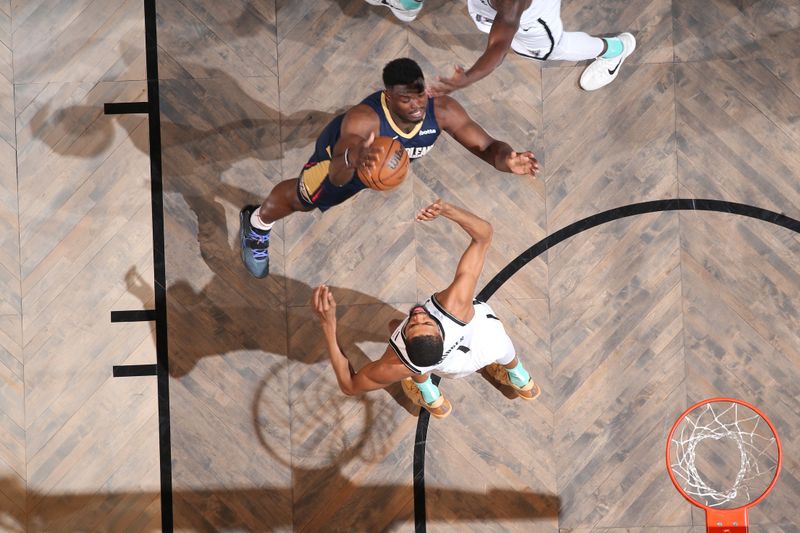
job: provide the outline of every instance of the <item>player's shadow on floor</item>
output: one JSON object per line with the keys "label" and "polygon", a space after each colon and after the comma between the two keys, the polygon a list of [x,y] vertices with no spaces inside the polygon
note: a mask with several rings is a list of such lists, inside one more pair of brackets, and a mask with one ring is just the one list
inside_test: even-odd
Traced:
{"label": "player's shadow on floor", "polygon": [[[206,531],[238,530],[249,531],[283,531],[318,524],[317,531],[335,523],[340,531],[378,531],[393,530],[404,524],[413,523],[413,510],[408,504],[398,504],[410,501],[412,486],[403,484],[371,484],[357,485],[337,472],[321,472],[313,481],[317,483],[329,482],[342,490],[338,502],[345,498],[347,505],[330,506],[311,516],[298,516],[292,511],[300,503],[293,500],[293,487],[224,488],[192,490],[176,486],[172,490],[174,525],[176,529]],[[119,522],[140,524],[142,530],[158,529],[161,525],[158,503],[161,494],[157,491],[43,492],[27,488],[16,478],[0,476],[0,493],[7,496],[0,501],[0,523],[4,531],[66,531],[81,530],[104,531],[119,530]],[[426,487],[429,502],[459,502],[457,508],[465,510],[464,514],[446,516],[446,521],[451,525],[460,521],[480,521],[489,524],[497,521],[524,520],[551,520],[557,517],[560,504],[558,496],[524,491],[493,489],[485,492],[466,490]],[[435,518],[429,517],[429,522],[439,522]],[[303,469],[295,469],[295,475]]]}
{"label": "player's shadow on floor", "polygon": [[[281,150],[309,145],[329,121],[347,109],[339,108],[331,112],[319,110],[302,110],[289,114],[283,114],[252,99],[232,80],[223,74],[226,97],[240,104],[245,100],[260,108],[260,117],[244,117],[224,122],[220,125],[206,124],[197,126],[181,122],[176,114],[171,121],[169,105],[162,111],[161,144],[162,151],[185,147],[187,157],[180,158],[180,166],[172,165],[169,160],[163,164],[174,174],[190,175],[199,167],[213,166],[217,172],[222,172],[238,161],[249,157],[265,161],[281,160]],[[146,117],[142,115],[136,120],[124,115],[104,115],[100,105],[75,105],[53,110],[46,104],[32,118],[30,124],[32,131],[56,153],[61,155],[86,158],[96,157],[111,149],[116,139],[115,122],[124,129],[139,150],[145,154],[150,154],[148,135],[131,135],[138,127],[147,127]],[[80,142],[62,142],[73,137],[80,131]],[[284,131],[283,139],[277,134]],[[173,86],[172,92],[179,90]]]}
{"label": "player's shadow on floor", "polygon": [[[167,289],[169,356],[169,370],[172,377],[181,378],[192,372],[203,359],[250,351],[249,357],[259,358],[276,356],[307,365],[326,362],[328,357],[318,320],[309,307],[286,308],[280,301],[263,297],[254,290],[249,294],[242,294],[239,288],[215,274],[210,281],[197,290],[189,280],[179,280],[170,284]],[[389,334],[388,327],[374,328],[377,316],[389,320],[402,318],[402,314],[390,306],[365,294],[349,289],[331,287],[334,294],[340,297],[365,302],[356,306],[342,306],[338,323],[339,344],[356,370],[371,360],[359,346],[366,343],[386,346]],[[125,280],[129,292],[141,300],[145,308],[153,307],[153,288],[133,267],[126,273]],[[284,286],[295,294],[311,294],[313,289],[305,283],[278,275],[270,275],[270,283]],[[397,383],[385,389],[407,411],[416,413]],[[254,279],[246,283],[248,291],[264,281]],[[242,270],[235,277],[249,276],[238,263],[232,267]],[[333,371],[326,363],[325,367],[333,376]]]}

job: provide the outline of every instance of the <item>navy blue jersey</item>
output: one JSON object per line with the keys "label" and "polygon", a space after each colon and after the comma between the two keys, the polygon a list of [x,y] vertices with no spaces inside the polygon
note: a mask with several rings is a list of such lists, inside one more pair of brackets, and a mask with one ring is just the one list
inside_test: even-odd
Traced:
{"label": "navy blue jersey", "polygon": [[396,126],[386,105],[384,91],[378,91],[365,98],[361,103],[373,109],[380,118],[380,130],[379,135],[397,139],[405,148],[411,161],[421,157],[429,151],[442,131],[436,120],[434,109],[434,98],[428,98],[424,120],[408,133],[404,133],[400,128]]}
{"label": "navy blue jersey", "polygon": [[[322,131],[316,141],[314,151],[302,171],[298,186],[298,197],[304,205],[325,210],[344,201],[366,187],[355,175],[342,187],[336,187],[329,183],[328,172],[334,147],[341,136],[341,126],[345,115],[337,115]],[[396,139],[405,147],[411,161],[421,157],[430,150],[441,132],[435,116],[433,98],[428,99],[425,116],[422,122],[409,133],[404,133],[394,122],[386,105],[383,91],[378,91],[365,98],[361,103],[370,107],[378,115],[380,123],[379,135]]]}

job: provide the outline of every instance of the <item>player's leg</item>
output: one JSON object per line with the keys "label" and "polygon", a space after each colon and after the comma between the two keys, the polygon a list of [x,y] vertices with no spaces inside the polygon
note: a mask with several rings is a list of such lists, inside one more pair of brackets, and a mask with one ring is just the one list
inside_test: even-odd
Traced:
{"label": "player's leg", "polygon": [[368,4],[382,6],[389,8],[397,19],[404,22],[410,22],[414,20],[421,10],[424,0],[366,0]]}
{"label": "player's leg", "polygon": [[304,167],[300,178],[283,181],[274,188],[261,206],[247,206],[240,212],[240,240],[242,252],[242,259],[249,272],[256,277],[262,278],[268,275],[269,265],[268,247],[269,243],[269,233],[274,222],[296,211],[310,211],[316,208],[323,212],[332,207],[342,203],[367,187],[354,174],[350,181],[339,187],[332,184],[328,176],[330,160],[315,161],[311,160]]}
{"label": "player's leg", "polygon": [[612,82],[617,76],[624,60],[635,50],[636,42],[633,35],[626,32],[613,37],[602,38],[594,37],[582,32],[563,32],[549,59],[576,61],[588,59],[595,59],[583,72],[580,79],[580,84],[583,89],[589,91],[598,89]]}
{"label": "player's leg", "polygon": [[296,211],[311,211],[313,207],[302,203],[298,197],[297,189],[299,179],[295,178],[281,182],[273,188],[264,202],[260,205],[247,205],[240,212],[240,235],[241,258],[246,268],[253,276],[260,278],[267,277],[269,270],[269,240],[271,229],[276,221]]}
{"label": "player's leg", "polygon": [[533,400],[540,394],[540,390],[517,356],[513,343],[505,331],[500,321],[492,313],[489,327],[481,332],[487,342],[481,343],[487,348],[491,347],[492,352],[500,355],[494,361],[486,367],[488,372],[500,383],[511,387],[517,395],[526,400]]}
{"label": "player's leg", "polygon": [[560,2],[553,2],[550,14],[538,20],[537,24],[520,28],[512,43],[512,49],[521,55],[541,60],[581,61],[591,59],[596,60],[584,70],[580,80],[581,87],[586,90],[596,90],[608,84],[615,79],[623,62],[634,50],[636,46],[635,38],[629,33],[623,33],[613,37],[602,38],[592,36],[583,32],[568,32],[564,30],[560,15]]}

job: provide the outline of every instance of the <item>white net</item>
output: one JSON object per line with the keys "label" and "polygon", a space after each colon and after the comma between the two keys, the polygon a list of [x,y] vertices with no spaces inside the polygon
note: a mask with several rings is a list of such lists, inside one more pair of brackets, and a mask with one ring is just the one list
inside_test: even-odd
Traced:
{"label": "white net", "polygon": [[731,401],[716,401],[701,405],[686,415],[676,427],[671,439],[669,463],[677,482],[688,496],[709,507],[723,509],[731,509],[743,506],[755,500],[765,492],[774,478],[778,464],[778,442],[770,427],[759,414],[745,406]]}

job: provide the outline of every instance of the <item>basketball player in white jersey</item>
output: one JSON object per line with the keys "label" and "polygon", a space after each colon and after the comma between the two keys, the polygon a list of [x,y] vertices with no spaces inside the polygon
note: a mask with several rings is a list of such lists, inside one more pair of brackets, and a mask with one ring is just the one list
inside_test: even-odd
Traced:
{"label": "basketball player in white jersey", "polygon": [[440,96],[468,86],[487,76],[502,63],[509,49],[523,56],[539,60],[557,60],[576,61],[595,59],[583,72],[580,79],[580,86],[587,91],[596,90],[608,84],[616,78],[623,62],[636,49],[635,37],[629,33],[621,33],[615,37],[603,38],[594,37],[582,32],[568,32],[564,30],[560,15],[562,0],[467,0],[469,13],[479,30],[489,34],[486,50],[468,70],[458,65],[450,78],[439,77],[429,88],[430,96]]}
{"label": "basketball player in white jersey", "polygon": [[315,289],[312,296],[312,305],[321,322],[332,366],[341,390],[349,396],[385,387],[401,380],[405,392],[413,401],[439,418],[449,415],[453,408],[430,378],[430,374],[435,373],[443,377],[460,378],[486,367],[490,374],[501,383],[509,386],[522,398],[532,400],[538,396],[539,389],[517,357],[511,340],[491,308],[486,304],[474,299],[475,290],[492,237],[492,227],[488,222],[465,210],[438,200],[417,213],[417,221],[430,221],[440,216],[454,221],[471,237],[471,241],[459,261],[453,281],[447,288],[431,296],[425,303],[413,305],[404,321],[394,320],[388,324],[391,334],[388,347],[380,359],[372,362],[355,373],[338,344],[336,330],[336,303],[330,290],[323,285]]}

